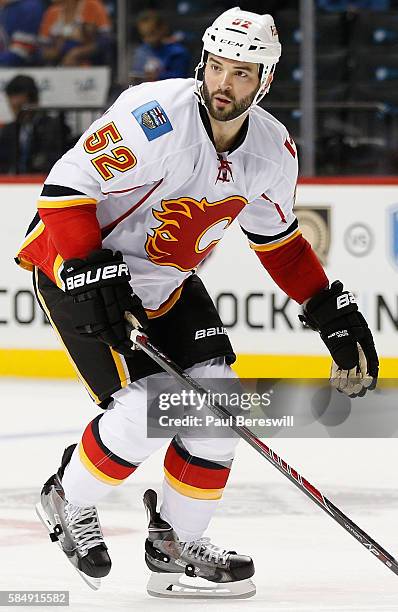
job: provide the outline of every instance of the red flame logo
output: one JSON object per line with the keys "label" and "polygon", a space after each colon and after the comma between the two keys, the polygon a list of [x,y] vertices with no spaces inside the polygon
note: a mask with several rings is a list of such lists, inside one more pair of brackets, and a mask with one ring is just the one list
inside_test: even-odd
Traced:
{"label": "red flame logo", "polygon": [[240,196],[232,196],[216,202],[208,202],[205,197],[200,201],[187,197],[161,201],[161,211],[153,210],[153,215],[161,224],[152,229],[153,234],[147,234],[145,249],[150,260],[157,265],[171,266],[183,271],[189,271],[197,267],[216,245],[222,237],[224,231],[232,222],[247,203],[246,199]]}

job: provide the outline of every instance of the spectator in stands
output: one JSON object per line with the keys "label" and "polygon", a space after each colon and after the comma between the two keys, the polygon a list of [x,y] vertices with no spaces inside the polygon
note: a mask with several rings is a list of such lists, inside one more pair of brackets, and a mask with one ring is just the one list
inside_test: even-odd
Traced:
{"label": "spectator in stands", "polygon": [[184,78],[189,76],[190,60],[190,55],[187,49],[183,45],[172,38],[169,33],[168,25],[160,13],[152,10],[148,10],[140,14],[136,23],[138,32],[143,43],[137,46],[133,55],[132,68],[133,77],[146,81],[160,80],[170,78]]}
{"label": "spectator in stands", "polygon": [[48,8],[44,15],[40,30],[41,53],[44,63],[52,65],[75,66],[99,64],[107,63],[110,46],[110,40],[111,24],[105,8],[100,0],[52,0],[53,5]]}
{"label": "spectator in stands", "polygon": [[[239,4],[241,9],[247,11],[273,14],[285,10],[298,10],[299,6],[299,0],[266,0],[266,2],[259,0],[240,0],[238,3],[237,0],[217,0],[217,7],[221,6],[225,9],[229,9]],[[211,8],[211,0],[209,2],[210,5],[209,10],[215,10]]]}
{"label": "spectator in stands", "polygon": [[389,11],[391,3],[390,0],[317,0],[318,6],[321,9],[330,12],[348,12],[361,10],[382,11]]}
{"label": "spectator in stands", "polygon": [[[5,91],[8,102],[14,118],[12,122],[4,125],[0,131],[0,172],[9,174],[34,173],[46,174],[57,160],[69,147],[68,139],[70,130],[61,119],[52,117],[44,112],[37,112],[39,97],[38,87],[32,77],[25,75],[17,75],[6,84]],[[32,110],[23,110],[25,106],[32,107]]]}
{"label": "spectator in stands", "polygon": [[44,9],[42,0],[0,0],[0,67],[27,66],[32,65],[36,62],[37,42],[37,36]]}

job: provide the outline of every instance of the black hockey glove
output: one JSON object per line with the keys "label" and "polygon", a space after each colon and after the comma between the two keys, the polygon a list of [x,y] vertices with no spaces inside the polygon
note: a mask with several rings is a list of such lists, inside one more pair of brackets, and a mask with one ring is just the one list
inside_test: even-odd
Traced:
{"label": "black hockey glove", "polygon": [[341,281],[334,281],[330,288],[322,290],[307,302],[303,310],[303,315],[299,315],[300,320],[307,326],[319,332],[333,359],[331,374],[331,382],[334,387],[352,397],[363,396],[367,391],[375,388],[377,382],[379,362],[372,335],[364,317],[359,311],[355,298],[351,292],[344,291]]}
{"label": "black hockey glove", "polygon": [[107,248],[91,252],[86,259],[70,259],[65,261],[61,276],[65,286],[65,292],[74,297],[71,314],[73,325],[79,333],[97,338],[110,346],[120,353],[129,355],[133,345],[129,338],[128,330],[124,317],[126,311],[132,313],[141,327],[145,329],[149,323],[140,299],[134,294],[129,282],[131,278],[127,265],[123,260],[122,255],[119,251],[113,252]]}

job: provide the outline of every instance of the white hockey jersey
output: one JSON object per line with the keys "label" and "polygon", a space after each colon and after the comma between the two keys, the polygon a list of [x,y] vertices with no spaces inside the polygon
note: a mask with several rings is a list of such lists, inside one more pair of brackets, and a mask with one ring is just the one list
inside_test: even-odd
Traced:
{"label": "white hockey jersey", "polygon": [[[241,131],[240,140],[232,151],[220,154],[216,152],[206,111],[195,96],[193,79],[172,79],[153,83],[147,83],[127,89],[104,115],[93,123],[74,147],[55,164],[45,182],[37,208],[59,208],[95,204],[97,219],[101,228],[104,248],[121,251],[131,271],[133,287],[147,309],[157,311],[170,301],[184,281],[217,244],[235,218],[247,235],[252,248],[265,249],[299,233],[293,210],[294,198],[297,177],[297,156],[295,147],[285,127],[261,107],[254,107]],[[39,265],[43,259],[43,244],[39,249],[35,242],[42,240],[46,232],[43,223],[37,216],[18,255],[22,266]],[[57,253],[51,265],[54,280],[61,286],[62,257]],[[61,186],[56,192],[48,186]],[[34,254],[41,249],[40,257]]]}

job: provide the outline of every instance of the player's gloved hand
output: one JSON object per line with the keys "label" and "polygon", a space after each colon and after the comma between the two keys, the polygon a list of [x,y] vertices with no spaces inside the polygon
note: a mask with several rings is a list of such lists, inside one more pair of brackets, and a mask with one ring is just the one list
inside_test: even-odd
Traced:
{"label": "player's gloved hand", "polygon": [[331,383],[335,388],[351,397],[364,396],[367,390],[375,389],[377,381],[379,362],[372,335],[364,317],[359,311],[353,293],[344,290],[341,281],[334,281],[330,287],[319,292],[306,303],[299,318],[305,325],[319,332],[333,359],[331,374]]}
{"label": "player's gloved hand", "polygon": [[113,252],[108,249],[101,249],[91,252],[86,259],[70,259],[65,261],[61,276],[65,286],[65,292],[73,296],[72,313],[72,321],[75,328],[82,334],[94,337],[109,345],[119,352],[127,355],[131,354],[132,343],[130,339],[124,316],[125,311],[131,312],[137,321],[137,325],[145,329],[148,325],[148,320],[140,299],[134,294],[130,284],[131,277],[127,265],[123,260],[122,255],[119,251]]}

